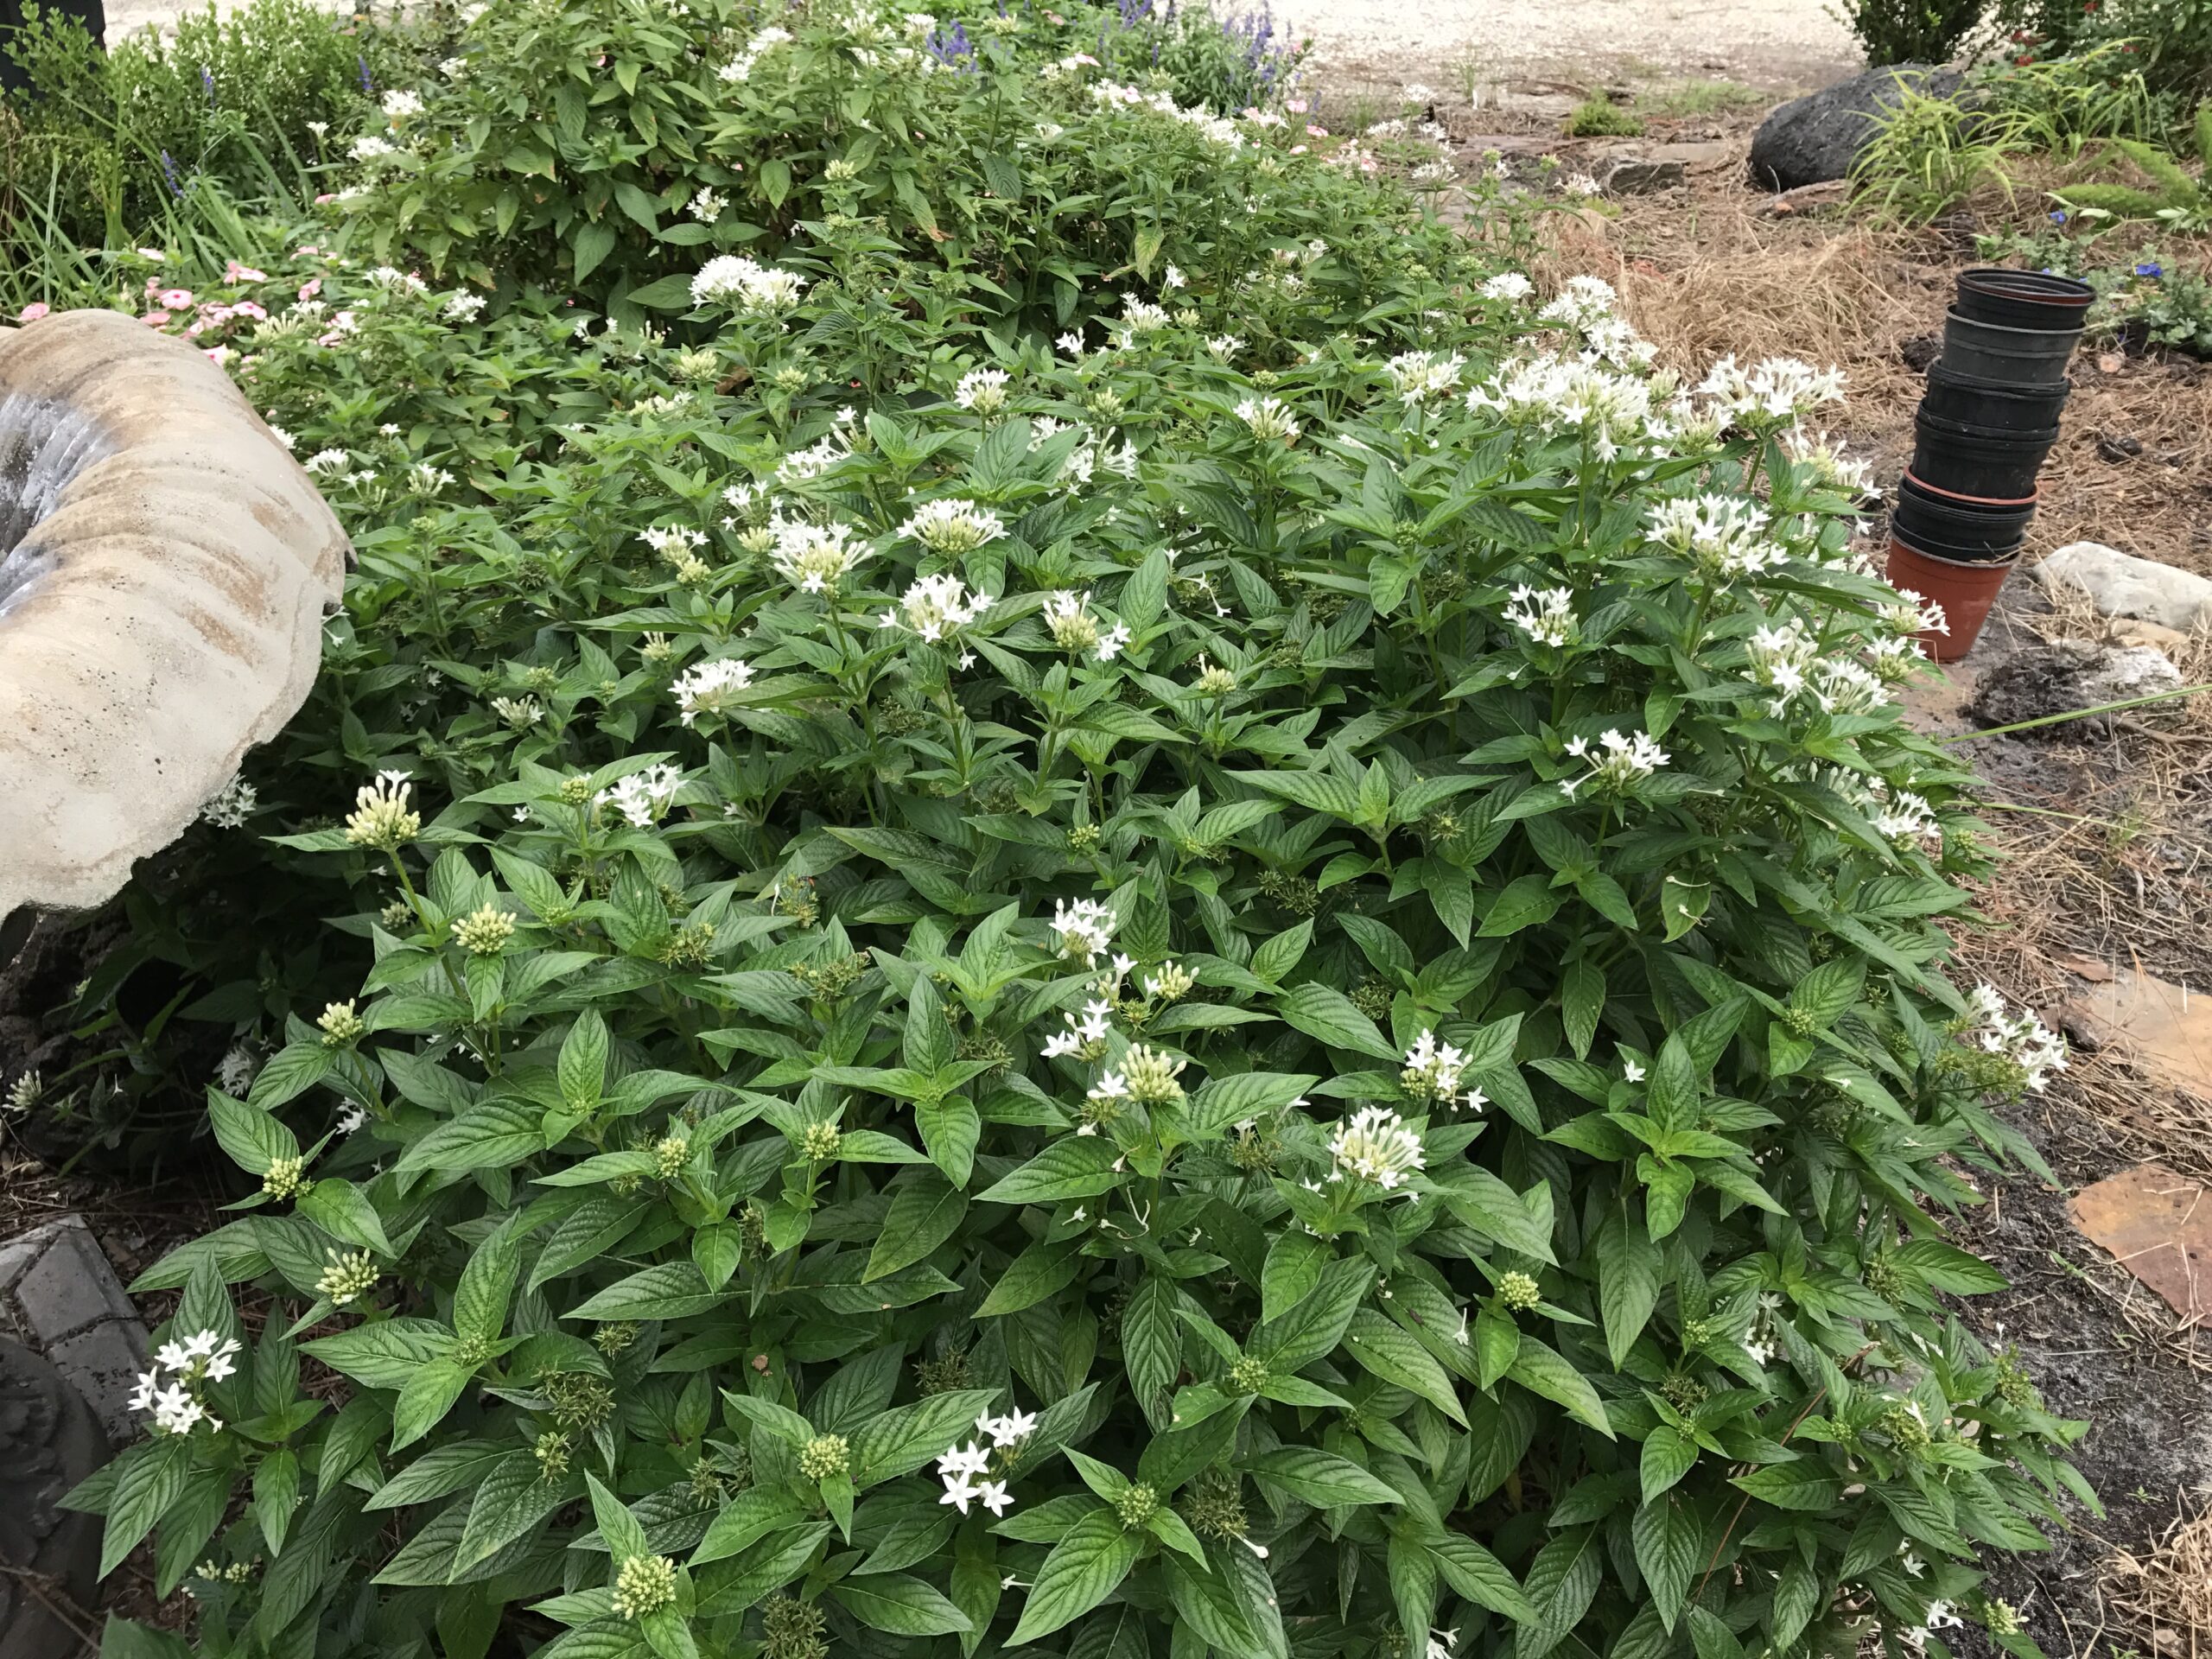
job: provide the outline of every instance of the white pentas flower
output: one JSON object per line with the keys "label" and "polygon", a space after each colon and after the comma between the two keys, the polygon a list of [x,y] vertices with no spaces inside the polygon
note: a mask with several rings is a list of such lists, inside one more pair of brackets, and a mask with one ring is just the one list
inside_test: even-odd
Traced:
{"label": "white pentas flower", "polygon": [[1569,278],[1558,295],[1539,309],[1539,320],[1585,328],[1614,314],[1618,304],[1618,293],[1610,284],[1594,276],[1580,275]]}
{"label": "white pentas flower", "polygon": [[1300,429],[1290,410],[1277,397],[1271,395],[1256,398],[1247,398],[1236,404],[1235,415],[1249,429],[1255,438],[1263,442],[1281,441],[1287,443],[1295,442]]}
{"label": "white pentas flower", "polygon": [[1839,369],[1819,370],[1796,358],[1770,358],[1747,368],[1738,365],[1732,353],[1716,363],[1697,391],[1737,425],[1753,431],[1777,431],[1794,425],[1818,406],[1843,399],[1845,381]]}
{"label": "white pentas flower", "polygon": [[776,47],[791,41],[793,37],[789,31],[779,27],[771,26],[759,31],[752,36],[738,56],[717,69],[717,77],[727,84],[735,85],[747,80],[761,57]]}
{"label": "white pentas flower", "polygon": [[942,644],[988,612],[994,601],[980,592],[969,594],[962,580],[947,572],[918,580],[908,588],[896,608],[883,612],[879,620],[887,628],[905,627],[929,644]]}
{"label": "white pentas flower", "polygon": [[1327,1147],[1332,1160],[1332,1182],[1350,1177],[1375,1184],[1388,1192],[1400,1187],[1408,1175],[1424,1167],[1421,1143],[1397,1113],[1380,1105],[1362,1109],[1350,1122],[1339,1124]]}
{"label": "white pentas flower", "polygon": [[1565,746],[1567,754],[1590,762],[1592,770],[1579,778],[1560,782],[1561,791],[1570,796],[1589,785],[1600,792],[1618,794],[1669,765],[1670,757],[1646,732],[1637,731],[1625,736],[1618,729],[1609,728],[1602,733],[1596,747],[1580,735],[1569,739]]}
{"label": "white pentas flower", "polygon": [[691,727],[699,715],[721,715],[741,702],[739,695],[752,683],[755,673],[751,665],[737,658],[725,658],[694,664],[684,671],[673,683],[671,689],[677,701],[683,726]]}
{"label": "white pentas flower", "polygon": [[1433,1030],[1425,1028],[1405,1055],[1400,1082],[1408,1095],[1417,1099],[1440,1103],[1450,1101],[1456,1095],[1468,1056],[1455,1046],[1439,1042]]}
{"label": "white pentas flower", "polygon": [[684,780],[680,768],[669,763],[658,763],[626,775],[593,796],[594,807],[611,807],[636,828],[650,828],[673,799]]}
{"label": "white pentas flower", "polygon": [[1089,594],[1059,590],[1046,595],[1043,617],[1057,645],[1071,652],[1090,651],[1101,662],[1111,660],[1131,642],[1131,631],[1122,624],[1103,632],[1088,609]]}
{"label": "white pentas flower", "polygon": [[1894,841],[1910,843],[1942,836],[1941,825],[1929,801],[1911,791],[1900,791],[1890,800],[1877,804],[1868,817],[1878,833]]}
{"label": "white pentas flower", "polygon": [[1887,686],[1880,677],[1855,659],[1832,656],[1820,661],[1814,669],[1813,696],[1824,713],[1849,715],[1869,714],[1891,702]]}
{"label": "white pentas flower", "polygon": [[1809,671],[1818,654],[1818,646],[1800,620],[1793,618],[1779,629],[1763,626],[1756,630],[1745,645],[1751,677],[1753,683],[1774,694],[1770,705],[1777,714],[1783,713],[1794,700],[1810,692]]}
{"label": "white pentas flower", "polygon": [[1136,295],[1125,293],[1122,297],[1122,315],[1116,327],[1120,345],[1126,347],[1135,336],[1152,334],[1166,327],[1171,320],[1165,308],[1144,300]]}
{"label": "white pentas flower", "polygon": [[693,277],[691,289],[694,304],[723,303],[747,315],[779,316],[797,308],[807,284],[804,279],[790,271],[764,266],[741,255],[720,255],[709,261]]}
{"label": "white pentas flower", "polygon": [[1932,632],[1948,635],[1948,621],[1942,605],[1926,601],[1918,593],[1907,589],[1897,589],[1897,602],[1882,607],[1881,614],[1885,622],[1902,634]]}
{"label": "white pentas flower", "polygon": [[1579,622],[1573,607],[1573,594],[1567,588],[1534,588],[1525,583],[1515,588],[1503,619],[1536,642],[1557,648],[1565,647],[1579,639]]}
{"label": "white pentas flower", "polygon": [[701,222],[712,223],[728,208],[728,201],[725,195],[710,187],[702,186],[688,202],[686,210],[691,218]]}
{"label": "white pentas flower", "polygon": [[202,820],[218,828],[236,829],[244,827],[247,817],[257,809],[257,792],[253,785],[245,781],[240,774],[233,773],[219,791],[201,806],[200,816]]}
{"label": "white pentas flower", "polygon": [[1849,455],[1841,444],[1825,433],[1809,434],[1798,430],[1786,434],[1783,440],[1784,449],[1794,461],[1809,467],[1816,482],[1854,497],[1865,495],[1872,485],[1872,469],[1870,461]]}
{"label": "white pentas flower", "polygon": [[1655,505],[1647,518],[1647,533],[1651,540],[1696,563],[1702,575],[1714,583],[1760,574],[1781,564],[1787,556],[1784,549],[1768,536],[1769,515],[1764,508],[1745,499],[1709,493],[1671,498]]}
{"label": "white pentas flower", "polygon": [[956,389],[955,400],[959,406],[985,416],[992,415],[1003,408],[1007,401],[1010,375],[1004,370],[982,368],[970,371],[963,376]]}
{"label": "white pentas flower", "polygon": [[1066,1029],[1048,1035],[1040,1051],[1044,1058],[1069,1057],[1095,1060],[1103,1054],[1114,1004],[1099,998],[1086,1001],[1081,1018],[1072,1012],[1064,1012],[1063,1018]]}
{"label": "white pentas flower", "polygon": [[468,291],[456,291],[447,299],[441,314],[449,321],[466,322],[473,321],[482,312],[487,302],[484,296]]}
{"label": "white pentas flower", "polygon": [[1406,402],[1417,404],[1445,395],[1455,388],[1465,362],[1462,357],[1423,350],[1403,353],[1389,359],[1384,366],[1398,397]]}
{"label": "white pentas flower", "polygon": [[840,524],[817,524],[779,517],[771,519],[770,530],[775,537],[772,561],[779,573],[802,592],[818,594],[833,591],[845,575],[870,554],[867,546],[854,540],[857,533],[851,526]]}
{"label": "white pentas flower", "polygon": [[968,499],[945,498],[928,502],[915,511],[899,530],[900,536],[918,540],[933,552],[949,557],[962,556],[1005,535],[1004,524],[996,513]]}
{"label": "white pentas flower", "polygon": [[305,469],[312,475],[327,477],[338,476],[348,471],[352,463],[349,451],[340,448],[329,448],[316,452],[303,463]]}
{"label": "white pentas flower", "polygon": [[[223,1424],[207,1413],[200,1391],[206,1384],[221,1382],[235,1373],[234,1357],[242,1351],[239,1341],[203,1330],[163,1344],[156,1353],[156,1368],[140,1375],[129,1403],[132,1409],[151,1413],[155,1432],[182,1435],[203,1421],[219,1433]],[[172,1378],[165,1387],[161,1374],[168,1371]]]}
{"label": "white pentas flower", "polygon": [[1492,276],[1481,284],[1478,293],[1484,298],[1516,302],[1525,300],[1534,293],[1535,288],[1531,280],[1521,272],[1508,270]]}
{"label": "white pentas flower", "polygon": [[1205,352],[1217,360],[1226,362],[1243,349],[1245,343],[1241,338],[1229,334],[1208,337],[1204,343]]}
{"label": "white pentas flower", "polygon": [[1052,928],[1063,957],[1082,957],[1086,967],[1095,966],[1098,957],[1108,952],[1119,922],[1116,913],[1103,901],[1080,898],[1073,901],[1058,900]]}

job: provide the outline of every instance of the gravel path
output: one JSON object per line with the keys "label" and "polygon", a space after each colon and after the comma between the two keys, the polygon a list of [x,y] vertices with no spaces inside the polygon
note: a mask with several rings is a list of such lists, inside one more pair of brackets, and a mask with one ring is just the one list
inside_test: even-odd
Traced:
{"label": "gravel path", "polygon": [[1770,90],[1807,88],[1840,78],[1863,67],[1863,55],[1827,0],[1276,0],[1276,14],[1293,33],[1315,39],[1314,66],[1321,83],[1338,91],[1382,90],[1414,80],[1453,95],[1498,80],[1551,75],[1583,83],[1616,76],[1679,78],[1725,76]]}

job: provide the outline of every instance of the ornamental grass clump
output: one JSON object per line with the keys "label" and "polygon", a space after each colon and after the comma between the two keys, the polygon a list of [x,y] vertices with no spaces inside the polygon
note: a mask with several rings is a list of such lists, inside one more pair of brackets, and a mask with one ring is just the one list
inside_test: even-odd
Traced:
{"label": "ornamental grass clump", "polygon": [[[804,273],[787,307],[718,280],[658,339],[532,313],[454,318],[441,290],[362,298],[354,346],[271,336],[241,372],[300,443],[454,471],[432,495],[336,483],[363,555],[320,689],[251,820],[361,950],[343,997],[207,1096],[245,1211],[149,1273],[210,1365],[149,1393],[172,1421],[81,1489],[115,1563],[151,1535],[157,1586],[189,1583],[209,1653],[716,1655],[1387,1656],[1846,1653],[1974,1620],[2024,1654],[2018,1616],[1981,1592],[1981,1554],[2034,1548],[2081,1484],[2029,1376],[1964,1328],[1947,1300],[2002,1283],[1941,1230],[1978,1174],[2034,1159],[1999,1111],[2065,1058],[2033,1019],[1942,977],[1981,852],[1960,766],[1904,725],[1895,697],[1941,617],[1877,579],[1818,421],[1835,378],[1787,359],[1669,377],[1590,278],[1548,299],[1381,190],[1361,217],[1328,215],[1356,182],[1255,127],[1244,141],[1287,181],[1240,219],[1235,261],[1090,282],[1065,329],[970,327],[874,230],[823,223],[761,267]],[[1114,97],[1097,106],[1166,146],[1215,142],[1186,116]],[[804,18],[721,86],[741,101],[823,24]]]}

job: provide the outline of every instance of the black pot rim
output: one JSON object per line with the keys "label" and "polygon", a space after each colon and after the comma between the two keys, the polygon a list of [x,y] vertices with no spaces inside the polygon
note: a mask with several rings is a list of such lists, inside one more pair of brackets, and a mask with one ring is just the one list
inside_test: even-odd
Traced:
{"label": "black pot rim", "polygon": [[[2062,328],[2041,329],[1988,322],[1962,315],[1955,305],[1946,312],[1947,325],[1987,332],[2000,336],[2016,336],[2022,340],[2048,340],[2062,336],[2068,337],[2069,353],[2072,341],[2083,332],[2084,326],[2080,321]],[[2030,353],[2033,355],[2056,355],[2055,352]]]}
{"label": "black pot rim", "polygon": [[1958,290],[1986,293],[2010,299],[2024,299],[2034,303],[2085,307],[2094,298],[2094,292],[2086,282],[2050,272],[2005,267],[1975,267],[1959,273],[1956,281]]}
{"label": "black pot rim", "polygon": [[2061,429],[2057,427],[2018,430],[1976,425],[1929,414],[1923,410],[1916,413],[1916,425],[1921,432],[1941,437],[1993,445],[2023,451],[2037,448],[2047,449],[2056,443]]}
{"label": "black pot rim", "polygon": [[2063,375],[2057,381],[2041,385],[2030,385],[1965,374],[1948,367],[1941,358],[1930,365],[1925,376],[1929,382],[1974,394],[2026,401],[2053,401],[2063,403],[2074,389],[2070,378]]}
{"label": "black pot rim", "polygon": [[1945,490],[1920,479],[1908,466],[1900,476],[1900,493],[1907,487],[1926,492],[1942,501],[2005,507],[2034,506],[2039,503],[2040,488],[2028,496],[2017,498],[1980,498]]}
{"label": "black pot rim", "polygon": [[1892,529],[1891,532],[1892,539],[1916,555],[1938,563],[1971,569],[1984,569],[2012,563],[2018,560],[2024,550],[2024,545],[2002,556],[1982,559],[1962,559],[1932,551],[1916,544]]}

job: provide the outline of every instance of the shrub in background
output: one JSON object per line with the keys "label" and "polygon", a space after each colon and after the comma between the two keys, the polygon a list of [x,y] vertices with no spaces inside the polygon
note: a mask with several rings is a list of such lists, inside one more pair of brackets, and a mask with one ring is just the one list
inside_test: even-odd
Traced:
{"label": "shrub in background", "polygon": [[1845,0],[1841,15],[1866,51],[1868,64],[1874,67],[1905,63],[1941,64],[1948,61],[1986,11],[1989,0]]}
{"label": "shrub in background", "polygon": [[410,60],[401,39],[363,16],[339,19],[300,0],[259,0],[226,18],[209,11],[181,15],[170,38],[148,29],[122,38],[103,54],[74,18],[39,15],[34,5],[3,47],[32,82],[0,98],[0,222],[6,223],[17,282],[54,291],[54,262],[41,244],[64,244],[59,253],[168,242],[174,221],[192,222],[192,197],[206,183],[233,199],[303,202],[315,193],[309,172],[323,157],[321,129],[350,134],[371,104],[371,93]]}

